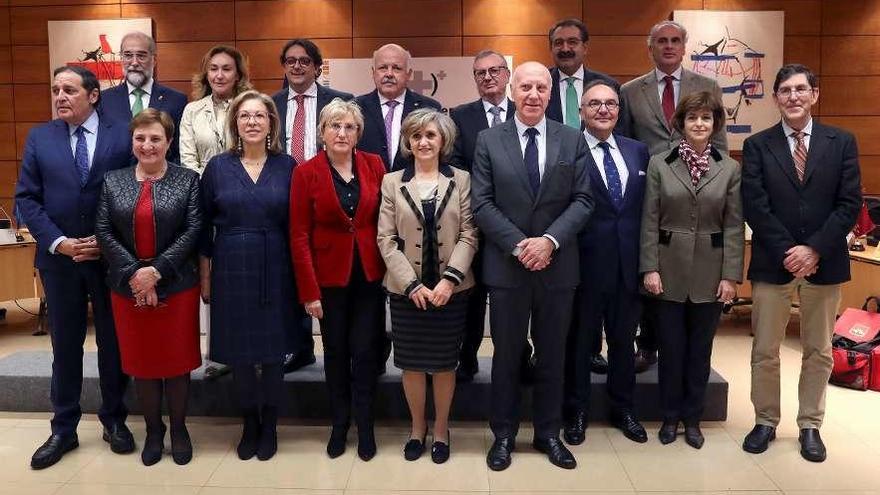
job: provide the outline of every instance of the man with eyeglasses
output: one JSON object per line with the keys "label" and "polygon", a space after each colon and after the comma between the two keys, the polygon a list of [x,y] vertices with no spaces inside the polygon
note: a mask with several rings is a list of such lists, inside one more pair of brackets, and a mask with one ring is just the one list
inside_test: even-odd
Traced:
{"label": "man with eyeglasses", "polygon": [[[297,164],[301,164],[315,156],[318,150],[317,123],[321,112],[326,105],[336,97],[346,101],[353,99],[354,95],[326,87],[315,82],[322,72],[323,58],[317,45],[309,39],[297,38],[287,42],[281,50],[280,59],[288,87],[276,93],[272,97],[277,107],[280,121],[279,138],[285,152],[292,156]],[[286,355],[283,364],[283,373],[290,373],[316,362],[312,329],[312,318],[307,315],[301,306],[297,304],[301,317],[301,325],[291,337],[295,341],[291,347],[294,352]]]}
{"label": "man with eyeglasses", "polygon": [[123,36],[120,47],[124,78],[123,82],[102,92],[98,110],[103,116],[127,124],[136,115],[146,108],[153,108],[168,113],[173,119],[175,126],[175,136],[168,150],[166,158],[171,162],[179,165],[179,126],[183,111],[187,103],[187,97],[182,93],[155,81],[154,75],[156,60],[156,44],[153,38],[141,32],[133,31]]}
{"label": "man with eyeglasses", "polygon": [[755,454],[764,452],[775,438],[780,416],[780,348],[790,317],[792,300],[795,293],[799,294],[800,338],[803,356],[798,386],[799,406],[797,420],[801,456],[808,461],[821,462],[826,459],[826,448],[818,432],[824,418],[826,389],[832,368],[831,338],[841,295],[840,284],[850,279],[850,264],[846,238],[856,221],[861,204],[860,174],[856,141],[850,132],[816,122],[810,114],[819,97],[818,79],[806,66],[789,63],[777,72],[773,87],[775,100],[781,115],[781,122],[746,139],[743,148],[742,193],[745,218],[753,232],[748,277],[752,284],[752,330],[753,334],[751,396],[757,423],[743,441],[743,450]]}
{"label": "man with eyeglasses", "polygon": [[[627,136],[645,143],[651,155],[666,152],[677,146],[682,136],[671,125],[672,114],[681,98],[695,92],[706,91],[714,93],[720,102],[723,93],[715,80],[685,69],[682,65],[688,33],[682,24],[673,21],[665,20],[653,25],[647,38],[648,52],[655,66],[650,72],[624,84],[620,89],[620,97],[623,104],[620,114],[621,127]],[[658,349],[653,311],[653,299],[645,297],[643,301],[643,316],[637,341],[636,372],[644,372],[657,362]],[[723,152],[727,151],[726,132],[722,130],[714,135],[711,140],[712,146]]]}
{"label": "man with eyeglasses", "polygon": [[608,347],[608,372],[607,387],[611,423],[633,442],[643,443],[647,441],[646,431],[633,414],[633,392],[635,385],[633,345],[640,312],[638,260],[641,216],[649,155],[647,146],[638,141],[613,133],[618,120],[620,108],[618,94],[612,86],[600,79],[585,86],[580,112],[585,128],[583,135],[590,151],[587,162],[594,205],[592,216],[578,237],[580,261],[580,284],[577,289],[571,327],[566,348],[565,396],[563,411],[565,423],[563,436],[569,444],[577,445],[584,442],[591,404],[590,357],[596,353],[593,348],[604,327]]}

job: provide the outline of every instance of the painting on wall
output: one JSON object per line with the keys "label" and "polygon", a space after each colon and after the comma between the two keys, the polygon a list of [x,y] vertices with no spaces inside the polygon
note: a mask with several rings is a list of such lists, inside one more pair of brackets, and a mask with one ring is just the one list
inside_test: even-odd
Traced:
{"label": "painting on wall", "polygon": [[780,119],[773,97],[773,83],[775,76],[783,61],[784,23],[784,11],[710,11],[678,10],[673,13],[674,20],[684,25],[688,31],[688,39],[683,63],[684,67],[702,75],[716,79],[722,90],[727,122],[728,145],[731,150],[741,150],[743,141],[752,134],[771,126]]}

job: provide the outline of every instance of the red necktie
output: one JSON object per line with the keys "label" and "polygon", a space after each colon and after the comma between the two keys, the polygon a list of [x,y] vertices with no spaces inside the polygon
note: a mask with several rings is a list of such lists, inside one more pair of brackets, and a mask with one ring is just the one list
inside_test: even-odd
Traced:
{"label": "red necktie", "polygon": [[674,78],[668,75],[663,78],[665,85],[662,96],[662,109],[668,126],[669,125],[675,110],[675,105],[674,88],[673,84]]}
{"label": "red necktie", "polygon": [[291,143],[291,154],[298,165],[305,162],[304,144],[305,116],[304,99],[305,95],[299,94],[294,96],[294,100],[298,106],[294,117],[290,135]]}

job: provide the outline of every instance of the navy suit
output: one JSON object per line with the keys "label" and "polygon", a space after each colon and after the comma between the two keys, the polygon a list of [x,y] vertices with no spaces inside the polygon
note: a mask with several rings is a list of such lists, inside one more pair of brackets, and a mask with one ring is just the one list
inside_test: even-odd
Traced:
{"label": "navy suit", "polygon": [[577,291],[576,308],[566,350],[565,411],[568,417],[579,411],[588,412],[590,407],[590,357],[596,353],[595,343],[604,326],[609,348],[608,390],[613,413],[632,412],[633,402],[632,394],[635,380],[633,344],[640,313],[639,282],[639,254],[640,228],[648,162],[650,158],[647,146],[641,142],[615,134],[614,138],[626,164],[628,174],[622,206],[615,206],[599,171],[603,165],[594,161],[592,153],[588,155],[587,165],[595,208],[589,222],[579,235],[580,267],[581,283]]}
{"label": "navy suit", "polygon": [[[282,145],[286,154],[288,152],[287,145],[288,136],[287,135],[288,130],[286,124],[288,104],[289,90],[286,85],[283,89],[275,93],[272,98],[277,108],[280,121],[280,126],[279,141]],[[354,94],[339,91],[317,84],[316,127],[319,121],[322,109],[335,98],[340,98],[346,101],[353,100]],[[317,133],[315,137],[319,137]]]}
{"label": "navy suit", "polygon": [[105,173],[131,164],[131,141],[127,126],[102,117],[99,122],[95,149],[87,184],[81,187],[71,148],[68,125],[63,120],[55,120],[31,129],[26,142],[21,170],[15,192],[16,207],[37,243],[36,266],[39,270],[46,296],[54,355],[51,398],[55,414],[52,420],[52,434],[68,435],[74,433],[81,415],[79,401],[81,392],[83,345],[86,333],[88,302],[92,302],[103,403],[98,414],[105,426],[124,421],[128,413],[122,400],[128,380],[122,372],[119,353],[109,301],[109,292],[104,282],[105,269],[100,261],[75,262],[67,256],[49,253],[50,245],[61,235],[73,238],[86,237],[94,234],[97,205]]}
{"label": "navy suit", "polygon": [[[546,112],[546,117],[559,122],[564,123],[559,85],[560,77],[560,71],[558,67],[549,68],[552,81],[550,102]],[[600,72],[594,71],[584,67],[584,76],[583,85],[585,86],[595,80],[602,80],[606,82],[619,94],[620,90],[620,85],[615,79],[608,75]],[[629,130],[623,119],[619,119],[617,124],[614,129],[615,133],[626,136],[630,135]],[[585,129],[583,123],[581,123],[581,130]],[[623,102],[621,99],[621,114]]]}
{"label": "navy suit", "polygon": [[[182,114],[187,102],[186,95],[169,87],[161,85],[154,80],[148,107],[163,111],[170,115],[175,125],[175,134],[166,156],[169,161],[176,164],[180,164],[179,147],[179,130]],[[116,86],[102,91],[98,107],[99,111],[104,116],[118,121],[127,125],[132,118],[131,107],[127,85],[125,81]]]}
{"label": "navy suit", "polygon": [[[358,150],[376,154],[382,157],[387,171],[400,170],[412,163],[412,159],[406,159],[398,151],[393,164],[389,163],[387,142],[384,119],[379,100],[378,91],[375,90],[367,94],[356,97],[355,101],[362,110],[364,118],[364,131],[357,145]],[[401,122],[405,119],[408,114],[417,108],[433,108],[441,111],[442,105],[435,100],[406,89]]]}

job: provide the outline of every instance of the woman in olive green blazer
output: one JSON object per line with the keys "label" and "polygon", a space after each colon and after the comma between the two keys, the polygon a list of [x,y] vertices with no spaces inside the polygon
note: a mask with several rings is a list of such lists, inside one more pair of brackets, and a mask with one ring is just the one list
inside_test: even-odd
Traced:
{"label": "woman in olive green blazer", "polygon": [[658,299],[657,310],[659,349],[659,374],[664,422],[659,432],[660,442],[667,444],[675,440],[679,421],[684,423],[686,443],[699,450],[704,440],[699,427],[710,368],[712,343],[723,305],[735,298],[737,282],[742,281],[744,238],[740,190],[741,174],[739,163],[710,145],[709,140],[714,131],[724,127],[724,110],[719,100],[709,92],[698,92],[682,98],[673,117],[672,124],[684,136],[678,148],[653,156],[649,164],[641,229],[640,271],[643,275],[645,290]]}

